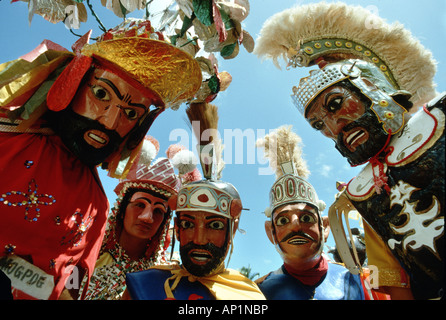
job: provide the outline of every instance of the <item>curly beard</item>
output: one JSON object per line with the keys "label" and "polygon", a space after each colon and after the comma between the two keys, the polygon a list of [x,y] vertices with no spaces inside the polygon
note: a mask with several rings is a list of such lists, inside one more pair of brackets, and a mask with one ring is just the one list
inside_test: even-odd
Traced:
{"label": "curly beard", "polygon": [[[340,134],[338,135],[335,148],[340,152],[343,157],[346,157],[351,166],[362,164],[369,160],[379,152],[386,144],[388,137],[388,133],[383,128],[377,117],[371,109],[369,108],[359,119],[345,126]],[[368,140],[364,143],[356,148],[354,152],[350,151],[344,144],[344,133],[354,128],[360,128],[358,127],[366,129],[369,134]]]}
{"label": "curly beard", "polygon": [[[192,242],[190,242],[180,247],[180,254],[182,262],[186,270],[187,270],[193,275],[199,277],[203,277],[211,274],[221,265],[224,260],[226,256],[228,241],[222,247],[218,247],[211,243],[204,245],[197,245]],[[193,249],[199,249],[204,250],[209,252],[211,256],[209,262],[203,265],[198,265],[192,262],[189,252]]]}
{"label": "curly beard", "polygon": [[[101,124],[99,122],[80,115],[74,112],[70,107],[66,109],[58,112],[48,112],[48,119],[50,126],[61,138],[65,146],[81,161],[88,166],[95,166],[101,163],[108,158],[111,154],[117,150],[124,139],[116,131],[107,129]],[[108,143],[102,148],[96,148],[87,143],[84,139],[85,132],[93,129],[100,131],[106,134],[109,139]]]}

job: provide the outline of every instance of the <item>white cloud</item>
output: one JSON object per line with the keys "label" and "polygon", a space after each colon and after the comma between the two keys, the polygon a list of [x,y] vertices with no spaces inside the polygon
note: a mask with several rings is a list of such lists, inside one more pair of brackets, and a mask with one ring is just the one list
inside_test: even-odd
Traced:
{"label": "white cloud", "polygon": [[327,177],[329,177],[330,173],[333,168],[333,167],[329,165],[325,165],[325,164],[321,166],[319,172],[322,176]]}

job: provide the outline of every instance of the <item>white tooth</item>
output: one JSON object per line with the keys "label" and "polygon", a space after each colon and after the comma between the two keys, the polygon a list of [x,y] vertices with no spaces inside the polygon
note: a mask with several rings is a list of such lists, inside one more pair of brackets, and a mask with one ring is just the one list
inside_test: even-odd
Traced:
{"label": "white tooth", "polygon": [[194,259],[200,261],[204,261],[208,259],[209,258],[201,257],[194,257]]}
{"label": "white tooth", "polygon": [[[351,145],[365,134],[363,131],[355,131],[355,132],[351,134],[347,137],[346,142],[347,144]],[[350,140],[355,139],[352,141]]]}
{"label": "white tooth", "polygon": [[94,140],[100,143],[104,144],[106,142],[105,139],[102,138],[92,133],[89,133],[88,136]]}
{"label": "white tooth", "polygon": [[300,238],[298,239],[293,239],[288,242],[291,244],[301,244],[308,243],[308,240],[304,239],[300,239]]}

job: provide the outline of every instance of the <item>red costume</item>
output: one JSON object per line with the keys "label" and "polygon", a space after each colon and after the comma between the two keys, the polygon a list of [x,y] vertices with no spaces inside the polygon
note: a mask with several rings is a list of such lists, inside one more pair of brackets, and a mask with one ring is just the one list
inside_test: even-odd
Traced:
{"label": "red costume", "polygon": [[[58,136],[52,135],[1,133],[0,138],[0,177],[0,209],[4,214],[0,215],[0,247],[6,251],[22,257],[48,274],[54,276],[55,289],[49,299],[57,298],[64,288],[65,282],[72,269],[66,269],[71,265],[86,268],[92,273],[103,238],[96,235],[103,235],[108,209],[108,202],[97,175],[96,169],[91,170],[72,155],[65,147]],[[15,272],[5,266],[4,273]],[[14,297],[23,297],[16,293]],[[8,206],[7,212],[4,206]]]}

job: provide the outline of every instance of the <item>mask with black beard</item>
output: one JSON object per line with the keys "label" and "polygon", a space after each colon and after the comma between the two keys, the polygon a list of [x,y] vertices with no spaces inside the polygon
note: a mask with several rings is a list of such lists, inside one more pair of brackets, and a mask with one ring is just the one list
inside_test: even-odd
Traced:
{"label": "mask with black beard", "polygon": [[[357,120],[345,126],[340,134],[337,135],[336,148],[345,158],[347,158],[350,165],[358,165],[364,163],[374,156],[384,147],[388,137],[388,133],[386,133],[374,112],[369,108],[367,108],[366,112]],[[368,131],[369,136],[367,141],[357,147],[354,152],[350,151],[344,144],[344,133],[354,128],[363,128]]]}
{"label": "mask with black beard", "polygon": [[[225,241],[224,247],[218,247],[211,243],[204,245],[198,245],[191,242],[187,244],[180,247],[180,254],[182,262],[186,270],[187,270],[193,275],[198,277],[202,277],[207,276],[211,274],[221,265],[224,260],[226,256],[228,241]],[[195,249],[200,250],[200,253],[192,253],[192,256],[195,255],[210,259],[206,264],[202,265],[198,265],[192,262],[189,252]],[[209,254],[201,253],[204,251],[210,252]]]}
{"label": "mask with black beard", "polygon": [[[87,118],[76,113],[69,108],[67,108],[58,112],[48,112],[48,119],[50,126],[61,138],[65,146],[78,158],[85,164],[88,166],[95,166],[101,163],[114,152],[118,149],[124,138],[120,137],[116,131],[106,129],[104,126],[97,121]],[[84,139],[84,134],[88,131],[94,129],[105,133],[109,139],[107,144],[101,148],[96,148],[87,143]]]}

